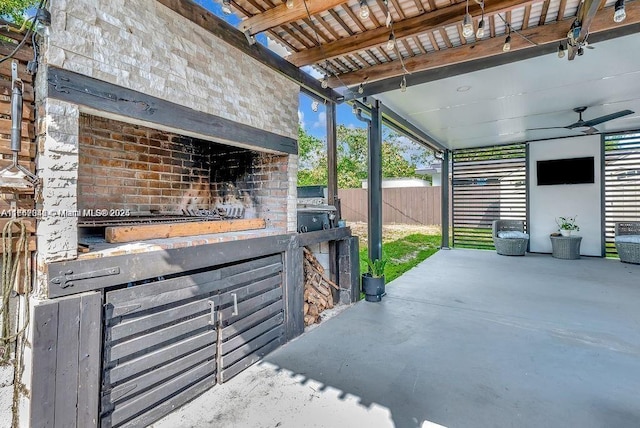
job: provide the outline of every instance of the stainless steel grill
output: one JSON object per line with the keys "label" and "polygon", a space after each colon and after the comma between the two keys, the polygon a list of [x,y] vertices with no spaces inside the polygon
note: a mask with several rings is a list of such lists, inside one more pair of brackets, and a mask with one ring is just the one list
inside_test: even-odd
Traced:
{"label": "stainless steel grill", "polygon": [[302,233],[328,229],[335,226],[335,221],[337,210],[335,206],[327,204],[327,199],[325,195],[325,188],[322,186],[305,186],[303,187],[298,187],[297,214],[298,232]]}

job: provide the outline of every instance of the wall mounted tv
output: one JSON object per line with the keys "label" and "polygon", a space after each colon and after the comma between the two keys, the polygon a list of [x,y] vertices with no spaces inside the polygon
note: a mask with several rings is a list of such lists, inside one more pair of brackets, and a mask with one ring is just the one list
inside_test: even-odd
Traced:
{"label": "wall mounted tv", "polygon": [[537,185],[543,185],[575,184],[588,183],[594,183],[594,157],[582,157],[580,158],[573,158],[537,161]]}

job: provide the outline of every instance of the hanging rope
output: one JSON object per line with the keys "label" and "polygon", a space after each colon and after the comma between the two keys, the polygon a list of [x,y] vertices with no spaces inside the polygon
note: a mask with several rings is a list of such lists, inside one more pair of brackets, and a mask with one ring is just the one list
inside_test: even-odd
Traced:
{"label": "hanging rope", "polygon": [[[22,220],[12,219],[5,224],[2,234],[2,247],[3,248],[1,285],[2,295],[2,299],[0,307],[0,321],[2,324],[2,329],[0,339],[0,345],[5,346],[5,352],[0,358],[1,363],[9,360],[10,351],[7,347],[8,344],[15,342],[17,337],[21,335],[26,329],[29,321],[29,305],[28,298],[30,290],[30,282],[28,236],[26,224]],[[24,321],[22,326],[16,333],[12,333],[10,314],[10,301],[18,273],[21,263],[22,265],[22,277],[25,293],[25,306]],[[14,247],[14,238],[13,229],[16,225],[20,232]]]}

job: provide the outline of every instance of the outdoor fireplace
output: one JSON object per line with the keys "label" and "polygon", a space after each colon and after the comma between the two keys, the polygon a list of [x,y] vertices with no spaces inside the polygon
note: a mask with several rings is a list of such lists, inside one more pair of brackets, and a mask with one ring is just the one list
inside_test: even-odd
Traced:
{"label": "outdoor fireplace", "polygon": [[[106,242],[128,242],[134,239],[115,238],[103,229],[122,226],[133,227],[156,224],[208,222],[236,220],[231,230],[238,231],[263,229],[265,234],[285,233],[288,229],[289,156],[222,144],[82,113],[79,121],[78,210],[79,242],[99,249],[103,235]],[[146,237],[152,239],[164,236],[161,228],[156,227],[146,234],[131,234],[135,238]],[[193,227],[193,235],[207,235],[210,230],[227,230],[216,224],[217,229]]]}

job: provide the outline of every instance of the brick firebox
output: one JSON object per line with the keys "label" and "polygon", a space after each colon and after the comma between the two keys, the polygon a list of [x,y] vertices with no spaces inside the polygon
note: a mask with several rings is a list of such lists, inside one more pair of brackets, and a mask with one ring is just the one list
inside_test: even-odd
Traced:
{"label": "brick firebox", "polygon": [[283,232],[287,232],[287,197],[289,184],[288,155],[266,153],[211,142],[86,114],[80,114],[80,133],[78,179],[78,207],[79,211],[110,209],[126,210],[132,214],[179,213],[185,208],[208,210],[219,204],[230,203],[244,205],[247,217],[257,217],[265,219],[268,229],[278,229]]}

